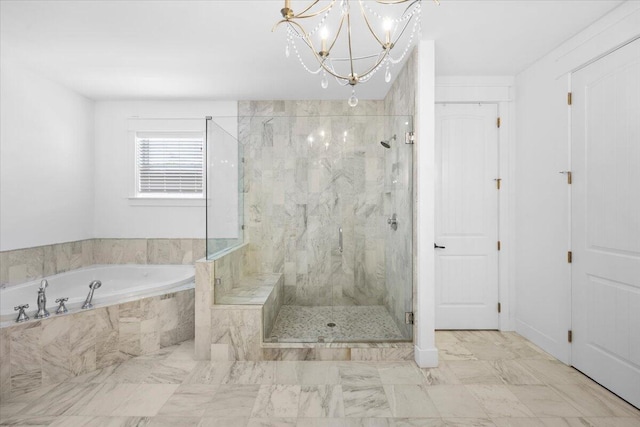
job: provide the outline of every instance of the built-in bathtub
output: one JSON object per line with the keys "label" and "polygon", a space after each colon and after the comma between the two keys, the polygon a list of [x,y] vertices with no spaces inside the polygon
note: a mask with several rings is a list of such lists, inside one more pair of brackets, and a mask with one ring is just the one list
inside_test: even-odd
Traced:
{"label": "built-in bathtub", "polygon": [[[49,285],[46,289],[47,308],[53,317],[57,308],[56,298],[69,298],[66,305],[70,313],[79,311],[89,291],[89,284],[94,280],[102,281],[102,286],[94,292],[93,304],[96,308],[130,301],[136,299],[187,289],[194,287],[195,274],[193,265],[95,265],[47,277],[45,277]],[[0,325],[4,327],[12,325],[17,316],[14,306],[30,304],[26,312],[32,321],[37,310],[37,292],[42,279],[38,279],[0,290]]]}
{"label": "built-in bathtub", "polygon": [[[2,325],[0,332],[0,400],[36,390],[44,385],[62,382],[69,378],[122,362],[132,357],[154,353],[161,349],[194,337],[195,317],[194,265],[111,265],[88,267],[48,277],[47,306],[51,316],[44,319],[33,319],[37,308],[37,292],[41,279],[1,289]],[[94,294],[94,308],[81,310],[92,280],[100,280],[103,285]],[[29,303],[27,313],[31,320],[15,324],[14,306]],[[69,297],[67,314],[56,315],[56,298]]]}

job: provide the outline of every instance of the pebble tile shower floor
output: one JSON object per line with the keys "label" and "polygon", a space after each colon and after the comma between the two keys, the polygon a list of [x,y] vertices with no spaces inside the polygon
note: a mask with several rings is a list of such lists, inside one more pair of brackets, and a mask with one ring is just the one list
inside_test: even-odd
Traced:
{"label": "pebble tile shower floor", "polygon": [[[308,342],[317,342],[319,337],[323,337],[325,342],[354,342],[365,341],[370,342],[409,341],[410,337],[404,337],[391,316],[384,306],[299,306],[283,305],[280,310],[270,335],[266,341],[293,342],[299,341]],[[328,326],[329,322],[336,326]]]}
{"label": "pebble tile shower floor", "polygon": [[404,427],[408,426],[441,427],[449,426],[518,427],[640,427],[640,411],[593,382],[577,371],[559,362],[517,334],[482,331],[478,332],[437,332],[436,336],[441,362],[438,368],[420,369],[412,362],[214,362],[193,360],[193,341],[165,349],[153,355],[140,357],[14,398],[0,405],[0,425],[115,427],[119,426],[322,427]]}

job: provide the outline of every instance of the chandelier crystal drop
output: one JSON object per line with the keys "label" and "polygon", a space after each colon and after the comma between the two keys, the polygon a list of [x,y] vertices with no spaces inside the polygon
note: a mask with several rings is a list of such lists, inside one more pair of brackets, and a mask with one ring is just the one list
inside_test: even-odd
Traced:
{"label": "chandelier crystal drop", "polygon": [[358,99],[356,96],[355,91],[353,88],[352,93],[348,100],[348,104],[350,107],[354,107],[357,106],[359,100]]}
{"label": "chandelier crystal drop", "polygon": [[328,87],[328,77],[325,71],[323,74],[323,76],[321,82],[321,86],[324,90],[325,89]]}
{"label": "chandelier crystal drop", "polygon": [[[280,11],[282,19],[275,24],[273,30],[282,25],[286,25],[286,46],[285,53],[288,58],[291,50],[305,69],[312,74],[322,73],[321,88],[328,88],[328,77],[332,75],[341,86],[349,85],[353,87],[360,83],[368,82],[379,69],[385,67],[384,79],[388,84],[391,80],[391,67],[404,59],[415,39],[419,38],[420,28],[421,0],[307,0],[299,12],[293,11],[292,0],[284,0],[284,6]],[[353,89],[348,105],[355,106],[359,102]],[[298,43],[308,49],[298,49]]]}

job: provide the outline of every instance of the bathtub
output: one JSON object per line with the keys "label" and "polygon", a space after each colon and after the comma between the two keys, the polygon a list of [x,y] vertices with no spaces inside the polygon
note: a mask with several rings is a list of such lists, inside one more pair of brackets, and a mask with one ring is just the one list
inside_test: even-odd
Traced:
{"label": "bathtub", "polygon": [[[93,305],[97,308],[177,291],[194,288],[194,265],[96,265],[51,276],[45,278],[49,284],[46,290],[47,304],[51,317],[56,317],[55,311],[58,305],[54,300],[69,297],[66,305],[70,313],[82,311],[81,307],[89,291],[89,283],[94,280],[101,280],[102,286],[94,292]],[[30,304],[26,312],[32,322],[37,308],[37,290],[42,279],[32,281],[2,289],[0,289],[0,326],[4,327],[13,325],[18,313],[13,308],[18,305]]]}

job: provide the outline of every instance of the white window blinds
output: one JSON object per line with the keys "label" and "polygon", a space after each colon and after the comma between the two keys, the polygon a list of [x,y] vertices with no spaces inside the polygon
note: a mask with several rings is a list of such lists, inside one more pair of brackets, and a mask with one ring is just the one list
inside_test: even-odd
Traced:
{"label": "white window blinds", "polygon": [[203,197],[204,167],[204,138],[202,132],[136,132],[136,144],[137,196],[142,197]]}

